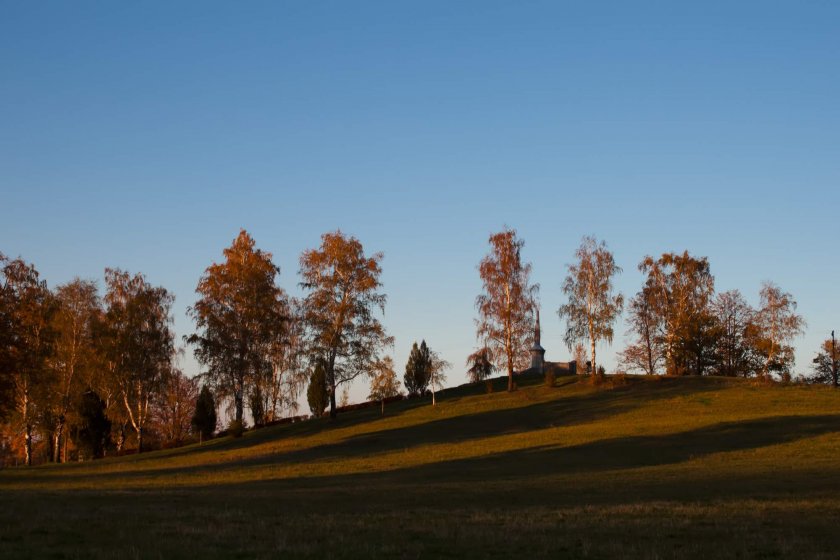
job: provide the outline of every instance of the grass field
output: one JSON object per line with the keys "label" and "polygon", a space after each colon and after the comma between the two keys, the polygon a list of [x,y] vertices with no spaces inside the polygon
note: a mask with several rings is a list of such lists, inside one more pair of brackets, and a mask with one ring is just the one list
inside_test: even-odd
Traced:
{"label": "grass field", "polygon": [[483,385],[445,391],[434,408],[426,400],[391,404],[382,418],[377,408],[347,413],[335,421],[319,420],[256,430],[237,440],[225,438],[194,446],[96,462],[0,470],[0,558],[108,558],[400,558],[471,557],[826,558],[840,557],[840,393],[829,388],[764,386],[738,380],[715,379],[628,378],[595,388],[577,378],[560,377],[555,387],[545,387],[541,379],[521,380],[519,391],[486,393]]}

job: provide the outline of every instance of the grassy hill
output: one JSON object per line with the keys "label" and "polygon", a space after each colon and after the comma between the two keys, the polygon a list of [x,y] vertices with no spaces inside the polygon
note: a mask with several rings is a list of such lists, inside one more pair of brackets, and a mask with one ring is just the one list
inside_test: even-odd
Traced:
{"label": "grassy hill", "polygon": [[195,446],[95,462],[0,471],[0,557],[9,558],[41,557],[72,558],[244,558],[261,557],[353,558],[512,557],[540,556],[677,558],[694,557],[838,557],[840,547],[840,392],[821,387],[767,387],[739,380],[713,379],[628,378],[595,388],[572,377],[563,377],[550,389],[539,379],[521,380],[518,392],[485,394],[483,385],[445,391],[434,409],[426,400],[391,404],[382,418],[377,407],[348,413],[334,421],[319,420],[256,430],[237,440],[223,438]]}

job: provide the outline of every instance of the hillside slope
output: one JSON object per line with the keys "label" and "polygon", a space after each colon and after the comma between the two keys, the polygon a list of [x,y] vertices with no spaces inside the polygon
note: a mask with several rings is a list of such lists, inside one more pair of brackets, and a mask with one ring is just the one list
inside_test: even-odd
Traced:
{"label": "hillside slope", "polygon": [[345,557],[509,557],[513,555],[604,557],[722,557],[787,556],[835,557],[840,547],[840,392],[820,387],[766,387],[735,379],[631,379],[597,388],[568,376],[549,389],[538,379],[520,380],[520,391],[485,394],[483,384],[444,392],[435,408],[424,400],[389,404],[383,418],[375,408],[347,413],[335,421],[319,420],[252,431],[239,440],[224,438],[201,445],[89,463],[0,471],[0,549],[16,557],[55,555],[67,557]]}

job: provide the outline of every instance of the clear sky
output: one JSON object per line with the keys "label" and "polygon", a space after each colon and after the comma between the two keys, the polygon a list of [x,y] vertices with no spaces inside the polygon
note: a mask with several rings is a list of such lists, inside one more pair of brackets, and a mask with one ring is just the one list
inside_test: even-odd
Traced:
{"label": "clear sky", "polygon": [[[474,348],[474,300],[480,289],[476,265],[487,250],[487,235],[508,224],[527,241],[523,256],[533,263],[533,279],[541,284],[543,342],[550,360],[569,359],[556,309],[563,301],[559,284],[583,234],[606,239],[624,270],[617,287],[629,297],[642,285],[636,266],[644,255],[683,250],[709,258],[719,291],[738,288],[756,305],[761,281],[772,280],[795,296],[809,327],[797,344],[797,372],[807,371],[819,342],[840,325],[838,237],[840,201],[840,4],[832,1],[750,2],[307,2],[0,2],[0,251],[33,261],[52,286],[78,276],[101,279],[106,265],[140,272],[174,292],[177,334],[192,332],[185,314],[199,277],[244,226],[282,269],[281,285],[296,295],[299,252],[318,245],[320,233],[338,228],[359,238],[369,251],[385,251],[383,282],[389,299],[384,322],[397,341],[394,352],[400,375],[412,341],[424,338],[454,364],[449,382],[462,383],[465,357]],[[601,349],[608,369],[625,341]],[[185,370],[195,374],[198,365],[187,359]],[[353,397],[367,395],[362,382]]]}

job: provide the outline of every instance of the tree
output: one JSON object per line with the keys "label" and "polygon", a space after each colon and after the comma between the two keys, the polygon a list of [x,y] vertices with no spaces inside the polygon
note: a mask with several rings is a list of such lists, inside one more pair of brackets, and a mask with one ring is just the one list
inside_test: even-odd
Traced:
{"label": "tree", "polygon": [[168,378],[172,373],[175,350],[173,333],[170,327],[172,323],[171,310],[174,298],[165,288],[151,286],[142,274],[131,275],[118,269],[106,269],[106,301],[104,351],[111,366],[114,385],[123,405],[130,424],[137,436],[138,452],[142,452],[144,431],[152,412],[151,405],[163,389]]}
{"label": "tree", "polygon": [[309,378],[309,384],[307,390],[307,401],[312,415],[316,417],[321,417],[329,404],[329,394],[326,373],[326,369],[322,360],[316,359]]}
{"label": "tree", "polygon": [[840,380],[838,377],[838,370],[840,370],[840,348],[838,348],[833,331],[831,331],[831,338],[825,340],[821,346],[821,350],[813,360],[813,367],[815,375],[814,382],[831,384],[836,388]]}
{"label": "tree", "polygon": [[628,307],[628,322],[630,326],[629,334],[635,335],[636,340],[625,348],[618,356],[620,366],[630,371],[640,371],[648,375],[656,374],[664,357],[658,335],[660,326],[659,318],[654,314],[650,300],[649,290],[643,289],[630,300]]}
{"label": "tree", "polygon": [[704,329],[709,325],[709,304],[714,292],[714,278],[711,274],[707,258],[694,258],[686,251],[681,254],[665,253],[657,260],[647,255],[639,265],[639,270],[647,276],[643,290],[657,324],[661,325],[661,334],[658,342],[662,345],[666,371],[670,375],[702,374],[705,366],[706,342]]}
{"label": "tree", "polygon": [[771,282],[765,282],[760,292],[760,307],[756,317],[756,322],[762,333],[765,340],[760,349],[765,358],[762,371],[765,380],[770,381],[771,372],[776,372],[785,380],[790,378],[790,372],[794,359],[794,352],[789,343],[804,331],[805,321],[801,316],[795,313],[797,304],[790,293],[784,292],[776,285]]}
{"label": "tree", "polygon": [[726,376],[750,376],[755,370],[754,352],[750,343],[750,332],[755,320],[756,312],[746,301],[738,290],[733,290],[718,294],[712,304],[712,310],[719,328],[719,336],[716,347],[716,374]]}
{"label": "tree", "polygon": [[436,351],[430,351],[430,364],[429,387],[431,388],[432,398],[432,405],[436,406],[436,391],[443,389],[446,378],[445,372],[451,367],[450,363],[442,358]]}
{"label": "tree", "polygon": [[202,388],[195,403],[195,409],[191,421],[191,426],[194,432],[199,434],[200,441],[211,438],[215,431],[217,423],[217,419],[215,399],[209,386],[205,384]]}
{"label": "tree", "polygon": [[53,327],[56,333],[55,356],[53,360],[53,376],[50,384],[51,394],[49,416],[52,420],[52,460],[59,463],[67,418],[74,396],[85,390],[84,380],[91,376],[86,372],[96,366],[94,334],[94,324],[101,313],[101,304],[96,284],[92,281],[76,279],[57,288],[55,293],[57,304],[57,312],[54,316]]}
{"label": "tree", "polygon": [[523,369],[529,363],[528,350],[533,331],[535,302],[539,286],[530,284],[531,265],[521,261],[521,251],[525,242],[518,238],[515,230],[506,229],[489,237],[490,251],[479,264],[479,273],[483,283],[483,293],[476,298],[476,306],[479,315],[476,321],[478,339],[482,341],[492,354],[494,363],[506,364],[508,376],[508,390],[513,391],[513,374],[515,369]]}
{"label": "tree", "polygon": [[46,399],[45,391],[49,380],[49,362],[53,357],[55,335],[52,324],[56,308],[56,302],[45,281],[41,280],[35,267],[20,259],[10,260],[0,255],[1,271],[0,293],[2,293],[4,322],[8,331],[4,336],[6,346],[3,352],[3,363],[0,367],[8,376],[12,397],[12,420],[22,433],[26,465],[31,466],[33,457],[33,439],[41,405]]}
{"label": "tree", "polygon": [[300,258],[301,287],[308,292],[302,304],[309,346],[313,356],[324,361],[329,398],[331,419],[336,416],[336,390],[340,385],[349,383],[361,375],[370,375],[382,349],[393,344],[393,339],[387,335],[381,323],[374,315],[376,309],[383,313],[387,297],[379,291],[382,286],[380,281],[382,253],[366,256],[362,244],[354,237],[336,231],[322,235],[320,248],[304,251]]}
{"label": "tree", "polygon": [[573,351],[573,358],[576,364],[576,370],[578,374],[587,374],[591,373],[591,363],[587,358],[587,353],[583,343],[577,343]]}
{"label": "tree", "polygon": [[414,341],[405,367],[404,382],[405,387],[410,397],[416,397],[421,396],[427,392],[430,380],[431,372],[431,356],[430,351],[424,339],[419,346]]}
{"label": "tree", "polygon": [[180,444],[188,435],[191,427],[192,415],[195,409],[198,395],[198,386],[195,379],[187,376],[177,368],[173,368],[167,377],[162,390],[158,397],[155,408],[155,419],[164,439],[169,443]]}
{"label": "tree", "polygon": [[371,380],[371,387],[368,399],[380,401],[381,407],[381,414],[384,414],[384,409],[385,399],[400,395],[400,384],[397,378],[392,357],[386,356],[376,364],[375,373]]}
{"label": "tree", "polygon": [[109,443],[111,428],[111,422],[106,415],[106,404],[93,390],[86,390],[79,399],[77,415],[79,421],[75,427],[75,439],[78,449],[93,459],[104,457],[105,451]]}
{"label": "tree", "polygon": [[[565,341],[570,351],[578,341],[587,340],[590,346],[590,353],[593,372],[597,373],[596,346],[598,341],[605,340],[610,344],[613,339],[613,324],[623,308],[623,296],[619,294],[613,295],[613,278],[622,271],[615,263],[614,258],[603,240],[599,243],[594,237],[585,236],[576,252],[577,263],[568,266],[568,274],[563,285],[563,290],[569,301],[558,309],[558,315],[566,320],[567,327],[565,337]],[[596,374],[593,379],[598,379]]]}
{"label": "tree", "polygon": [[473,383],[479,382],[490,377],[496,369],[495,365],[492,362],[492,355],[487,347],[481,347],[468,356],[466,364],[469,366],[467,372],[468,379]]}
{"label": "tree", "polygon": [[257,376],[252,401],[260,399],[257,405],[262,412],[262,422],[268,423],[277,419],[285,411],[292,415],[298,411],[298,398],[302,389],[309,379],[302,361],[305,354],[304,326],[300,301],[294,298],[288,300],[281,302],[283,308],[281,313],[288,317],[286,328],[280,337],[275,339],[270,346],[269,359],[269,367],[264,369],[262,375]]}
{"label": "tree", "polygon": [[195,347],[195,356],[200,363],[208,368],[207,375],[221,396],[233,397],[235,420],[241,423],[243,419],[245,399],[253,391],[258,379],[272,373],[272,354],[286,333],[288,304],[283,290],[275,283],[280,269],[273,264],[271,254],[255,248],[255,242],[245,230],[241,230],[231,246],[224,250],[225,263],[214,263],[206,269],[197,286],[198,300],[188,312],[195,321],[199,333],[194,334],[186,340]]}

